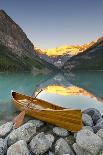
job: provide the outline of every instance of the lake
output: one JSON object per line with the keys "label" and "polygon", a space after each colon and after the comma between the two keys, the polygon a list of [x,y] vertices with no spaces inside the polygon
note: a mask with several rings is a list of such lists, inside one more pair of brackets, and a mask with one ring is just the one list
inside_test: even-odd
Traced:
{"label": "lake", "polygon": [[65,74],[60,73],[56,74],[47,74],[49,75],[42,74],[34,75],[30,73],[0,73],[0,120],[11,120],[14,115],[15,115],[16,111],[16,110],[11,101],[10,93],[12,89],[13,90],[23,93],[27,95],[32,95],[33,92],[38,92],[43,87],[43,91],[37,97],[55,104],[63,106],[67,108],[79,108],[83,110],[83,109],[90,108],[90,107],[99,109],[103,115],[103,72],[101,71],[85,71],[87,72],[81,71],[77,71],[79,72],[76,72]]}

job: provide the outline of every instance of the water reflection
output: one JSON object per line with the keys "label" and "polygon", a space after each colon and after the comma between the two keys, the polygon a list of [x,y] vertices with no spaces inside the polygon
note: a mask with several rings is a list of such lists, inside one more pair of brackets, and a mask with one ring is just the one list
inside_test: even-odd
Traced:
{"label": "water reflection", "polygon": [[55,75],[51,74],[47,75],[41,74],[35,75],[28,73],[8,73],[10,74],[5,73],[1,73],[0,76],[0,119],[7,119],[9,120],[14,115],[16,110],[12,104],[11,103],[10,91],[13,90],[29,95],[32,95],[33,92],[42,88],[44,90],[37,97],[53,103],[69,108],[76,108],[85,109],[89,107],[93,107],[99,109],[103,114],[103,72],[74,72],[76,73],[71,73],[67,75],[59,74]]}

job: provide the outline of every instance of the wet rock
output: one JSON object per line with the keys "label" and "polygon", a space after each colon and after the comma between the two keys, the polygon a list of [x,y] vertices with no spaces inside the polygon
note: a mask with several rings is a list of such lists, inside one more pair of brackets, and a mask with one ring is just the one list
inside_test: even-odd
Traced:
{"label": "wet rock", "polygon": [[39,120],[33,119],[35,120],[29,120],[28,123],[33,123],[35,126],[36,127],[38,128],[44,125],[44,122],[43,122]]}
{"label": "wet rock", "polygon": [[13,126],[13,122],[8,122],[0,126],[0,137],[4,137],[12,130]]}
{"label": "wet rock", "polygon": [[85,126],[93,126],[93,121],[90,115],[86,114],[82,114],[82,121]]}
{"label": "wet rock", "polygon": [[89,108],[83,111],[83,113],[90,115],[92,118],[94,123],[97,124],[95,123],[99,120],[98,119],[102,118],[102,116],[100,112],[100,111],[94,108]]}
{"label": "wet rock", "polygon": [[66,141],[62,138],[61,138],[57,140],[55,146],[55,154],[59,155],[68,154],[74,155],[74,154],[71,148]]}
{"label": "wet rock", "polygon": [[36,132],[36,128],[34,124],[32,123],[27,123],[23,125],[17,129],[16,129],[9,134],[8,137],[8,141],[7,139],[8,143],[9,146],[20,140],[25,140],[23,141],[28,142]]}
{"label": "wet rock", "polygon": [[69,135],[69,133],[66,129],[58,127],[54,127],[53,129],[53,133],[57,134],[56,135],[64,137]]}
{"label": "wet rock", "polygon": [[6,153],[7,149],[7,145],[6,141],[1,138],[0,139],[0,155],[4,155]]}
{"label": "wet rock", "polygon": [[83,149],[79,146],[77,145],[79,144],[75,143],[73,144],[73,148],[77,155],[94,155],[90,153],[88,151]]}
{"label": "wet rock", "polygon": [[15,155],[13,154],[18,155],[30,155],[30,153],[27,147],[27,145],[25,141],[23,140],[21,140],[17,142],[9,147],[7,151],[7,155]]}
{"label": "wet rock", "polygon": [[54,142],[54,136],[50,134],[44,134],[44,132],[42,132],[40,133],[33,138],[30,143],[30,149],[33,153],[37,155],[42,154],[43,154],[48,151],[50,147],[51,147],[53,142]]}
{"label": "wet rock", "polygon": [[76,142],[78,145],[79,146],[83,149],[90,153],[94,155],[98,153],[101,149],[103,146],[103,142],[101,138],[100,137],[89,130],[85,129],[86,130],[82,130],[77,133]]}

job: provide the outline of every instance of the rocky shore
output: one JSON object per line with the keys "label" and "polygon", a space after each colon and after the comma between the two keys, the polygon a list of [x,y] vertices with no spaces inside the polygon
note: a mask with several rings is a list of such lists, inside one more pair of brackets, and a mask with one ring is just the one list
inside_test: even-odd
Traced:
{"label": "rocky shore", "polygon": [[68,131],[65,129],[48,124],[39,120],[34,119],[30,118],[26,119],[26,122],[21,126],[17,129],[12,128],[14,127],[12,122],[5,122],[1,120],[0,123],[0,155],[103,155],[103,119],[101,114],[97,109],[91,108],[83,111],[82,114],[83,127],[80,131],[76,133],[72,133]]}

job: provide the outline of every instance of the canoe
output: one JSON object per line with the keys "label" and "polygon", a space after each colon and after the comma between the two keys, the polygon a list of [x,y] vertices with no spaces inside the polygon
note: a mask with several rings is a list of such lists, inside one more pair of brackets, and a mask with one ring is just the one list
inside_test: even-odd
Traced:
{"label": "canoe", "polygon": [[[20,111],[21,111],[25,110],[27,115],[31,116],[32,117],[48,123],[64,128],[70,131],[75,132],[79,131],[82,127],[82,117],[81,110],[77,109],[69,109],[56,105],[40,99],[27,96],[23,94],[18,93],[14,91],[11,92],[11,97],[14,104],[16,108]],[[29,107],[27,109],[27,107],[29,103]]]}

